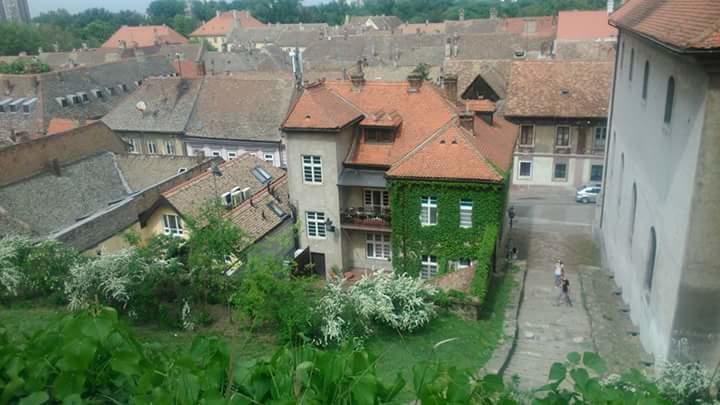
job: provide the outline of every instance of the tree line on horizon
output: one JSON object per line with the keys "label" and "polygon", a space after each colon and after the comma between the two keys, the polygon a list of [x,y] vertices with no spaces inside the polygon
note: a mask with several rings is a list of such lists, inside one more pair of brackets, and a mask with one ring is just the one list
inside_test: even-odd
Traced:
{"label": "tree line on horizon", "polygon": [[113,12],[103,8],[92,8],[73,14],[64,9],[45,12],[34,18],[31,24],[0,23],[0,55],[17,55],[22,52],[35,55],[39,48],[49,52],[57,48],[63,52],[80,48],[85,44],[89,47],[99,47],[122,25],[165,24],[186,36],[204,22],[214,17],[217,11],[248,10],[257,19],[266,23],[316,23],[323,22],[333,25],[341,25],[347,15],[394,15],[409,23],[432,22],[458,19],[462,8],[467,19],[489,17],[491,9],[495,8],[500,16],[507,17],[554,15],[563,10],[599,9],[605,7],[605,0],[519,0],[515,2],[504,2],[500,0],[365,0],[362,5],[349,4],[347,0],[335,0],[322,4],[304,6],[301,0],[271,0],[193,1],[191,15],[187,17],[184,0],[152,0],[146,11],[146,15],[130,10]]}

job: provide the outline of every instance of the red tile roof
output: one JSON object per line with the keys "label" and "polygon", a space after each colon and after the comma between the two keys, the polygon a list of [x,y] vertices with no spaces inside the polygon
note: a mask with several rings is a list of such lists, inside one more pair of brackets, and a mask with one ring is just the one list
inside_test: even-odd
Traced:
{"label": "red tile roof", "polygon": [[190,34],[191,37],[200,36],[223,36],[229,34],[233,28],[235,19],[237,21],[238,28],[260,28],[265,26],[264,24],[253,17],[248,11],[242,10],[240,11],[234,10],[221,13],[209,21],[198,28]]}
{"label": "red tile roof", "polygon": [[527,17],[507,18],[502,20],[501,30],[517,34],[524,34],[544,37],[545,36],[554,36],[557,29],[554,16],[542,16],[540,17]]}
{"label": "red tile roof", "polygon": [[474,180],[498,182],[502,181],[503,177],[479,151],[471,133],[452,122],[438,131],[392,166],[387,173],[387,177],[396,177],[422,179],[463,180]]}
{"label": "red tile roof", "polygon": [[376,127],[395,128],[399,127],[402,122],[402,118],[396,111],[386,112],[384,110],[380,110],[366,116],[360,123],[361,126]]}
{"label": "red tile roof", "polygon": [[512,155],[518,133],[518,127],[504,119],[504,117],[494,114],[492,126],[476,114],[474,122],[474,140],[480,153],[488,159],[498,168],[504,172],[510,171],[512,164]]}
{"label": "red tile roof", "polygon": [[119,41],[124,41],[127,48],[138,47],[148,47],[163,44],[184,44],[189,43],[187,39],[169,27],[164,25],[160,26],[135,26],[137,27],[124,26],[117,30],[102,46],[102,48],[118,48]]}
{"label": "red tile roof", "polygon": [[351,104],[322,84],[318,84],[311,87],[306,88],[301,96],[292,108],[290,113],[283,126],[285,130],[300,129],[308,129],[337,130],[346,126],[352,122],[364,117],[362,112]]}
{"label": "red tile roof", "polygon": [[610,23],[614,26],[632,31],[678,49],[685,50],[698,50],[720,48],[720,1],[714,0],[629,0],[610,16]]}
{"label": "red tile roof", "polygon": [[[77,128],[81,126],[79,121],[74,119],[58,118],[52,118],[49,122],[47,130],[47,135],[53,135],[61,133]],[[87,120],[86,126],[87,125],[92,123],[96,120]]]}
{"label": "red tile roof", "polygon": [[588,40],[615,37],[617,36],[617,30],[608,24],[608,15],[606,10],[599,10],[595,11],[563,11],[559,12],[557,32],[557,40]]}
{"label": "red tile roof", "polygon": [[589,61],[521,61],[512,64],[504,116],[522,117],[603,118],[607,117],[613,66],[613,62]]}

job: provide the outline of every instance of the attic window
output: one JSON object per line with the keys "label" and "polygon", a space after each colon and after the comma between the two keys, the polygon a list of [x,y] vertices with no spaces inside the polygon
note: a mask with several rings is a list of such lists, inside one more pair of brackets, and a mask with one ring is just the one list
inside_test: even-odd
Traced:
{"label": "attic window", "polygon": [[113,87],[109,87],[105,89],[107,90],[107,91],[110,96],[114,96],[116,93],[115,94],[115,89]]}
{"label": "attic window", "polygon": [[179,174],[187,172],[187,168],[183,167],[182,167],[177,170],[177,174]]}
{"label": "attic window", "polygon": [[260,183],[265,184],[269,182],[272,178],[272,176],[263,168],[259,166],[258,166],[253,169],[252,168],[252,173]]}
{"label": "attic window", "polygon": [[142,80],[139,80],[134,82],[137,87],[140,87],[142,84],[143,83]]}
{"label": "attic window", "polygon": [[25,98],[20,98],[13,101],[9,104],[9,111],[12,113],[17,113],[21,104],[27,99]]}
{"label": "attic window", "polygon": [[392,143],[394,140],[395,129],[377,128],[364,128],[364,135],[365,143],[376,143],[383,144]]}
{"label": "attic window", "polygon": [[118,84],[118,86],[123,92],[127,92],[128,90],[127,85],[125,84]]}
{"label": "attic window", "polygon": [[34,106],[37,102],[38,98],[31,98],[23,103],[22,105],[22,109],[24,114],[29,114],[33,111],[34,107]]}
{"label": "attic window", "polygon": [[92,94],[98,99],[103,99],[104,97],[104,96],[103,92],[99,89],[94,89],[90,91],[92,92]]}
{"label": "attic window", "polygon": [[561,92],[560,90],[561,95],[569,95],[570,91],[569,93],[569,90],[565,89],[561,89]]}
{"label": "attic window", "polygon": [[13,100],[9,98],[1,101],[0,102],[0,113],[8,112],[8,104]]}
{"label": "attic window", "polygon": [[[56,101],[61,107],[66,107],[70,104],[68,104],[68,99],[65,97],[58,97],[57,96]],[[1,108],[2,108],[1,104],[0,107]]]}
{"label": "attic window", "polygon": [[69,102],[69,104],[81,104],[81,99],[78,95],[74,94],[71,94],[66,96]]}
{"label": "attic window", "polygon": [[89,103],[90,101],[90,99],[87,93],[83,92],[76,93],[80,98],[83,104]]}
{"label": "attic window", "polygon": [[513,55],[514,55],[515,58],[525,58],[526,56],[526,51],[523,49],[518,49],[520,50],[515,50]]}
{"label": "attic window", "polygon": [[271,210],[280,218],[285,218],[288,214],[286,213],[279,207],[273,202],[267,203],[267,207]]}

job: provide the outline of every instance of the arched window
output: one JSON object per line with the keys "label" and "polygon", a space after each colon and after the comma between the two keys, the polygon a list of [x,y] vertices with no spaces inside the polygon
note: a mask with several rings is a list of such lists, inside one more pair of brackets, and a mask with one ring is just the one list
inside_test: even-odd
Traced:
{"label": "arched window", "polygon": [[648,253],[646,273],[645,280],[645,286],[648,291],[652,290],[656,260],[657,247],[656,232],[654,227],[651,227],[650,234],[650,242]]}
{"label": "arched window", "polygon": [[669,124],[672,119],[674,99],[675,87],[675,82],[673,77],[671,76],[668,80],[666,98],[664,118],[664,122]]}
{"label": "arched window", "polygon": [[630,222],[629,223],[630,228],[629,231],[629,241],[630,245],[632,245],[634,233],[636,219],[637,199],[637,188],[635,183],[633,183],[632,194]]}
{"label": "arched window", "polygon": [[643,84],[642,91],[642,98],[643,100],[647,100],[648,89],[648,85],[650,69],[649,61],[646,61],[644,68]]}
{"label": "arched window", "polygon": [[633,76],[634,60],[635,53],[633,48],[631,51],[629,65],[629,81],[632,81]]}

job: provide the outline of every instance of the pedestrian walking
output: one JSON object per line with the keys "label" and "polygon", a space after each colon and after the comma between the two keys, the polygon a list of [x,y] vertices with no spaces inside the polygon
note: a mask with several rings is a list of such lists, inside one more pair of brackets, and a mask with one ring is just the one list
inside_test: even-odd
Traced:
{"label": "pedestrian walking", "polygon": [[555,281],[555,287],[558,288],[561,286],[561,280],[564,268],[563,263],[562,261],[558,259],[555,265],[554,273]]}
{"label": "pedestrian walking", "polygon": [[569,291],[570,282],[567,278],[563,277],[562,280],[562,298],[564,303],[571,307],[572,307],[572,302],[570,298]]}

